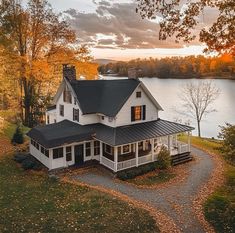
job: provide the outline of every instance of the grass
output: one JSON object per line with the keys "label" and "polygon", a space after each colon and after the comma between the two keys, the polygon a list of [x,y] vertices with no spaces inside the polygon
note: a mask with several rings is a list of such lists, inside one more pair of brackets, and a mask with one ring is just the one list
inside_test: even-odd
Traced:
{"label": "grass", "polygon": [[16,165],[11,156],[3,156],[0,160],[0,211],[1,215],[0,222],[0,232],[51,232],[85,232],[89,233],[94,232],[159,232],[154,220],[147,211],[136,208],[109,195],[87,188],[59,182],[49,178],[44,173],[26,172]]}
{"label": "grass", "polygon": [[159,184],[164,183],[175,177],[176,175],[168,170],[156,171],[156,170],[154,171],[149,173],[145,175],[136,177],[137,178],[127,180],[127,182],[132,183],[136,185],[143,186],[141,185],[151,186]]}
{"label": "grass", "polygon": [[[204,205],[204,213],[206,218],[211,224],[217,232],[222,233],[226,232],[227,233],[235,233],[235,167],[228,163],[226,163],[225,174],[226,181],[224,185],[214,192],[208,199]],[[221,141],[214,139],[201,138],[197,137],[191,137],[192,146],[193,145],[209,152],[210,153],[216,154],[224,158],[224,157],[219,149],[221,146]],[[185,141],[187,136],[181,135],[179,140]]]}

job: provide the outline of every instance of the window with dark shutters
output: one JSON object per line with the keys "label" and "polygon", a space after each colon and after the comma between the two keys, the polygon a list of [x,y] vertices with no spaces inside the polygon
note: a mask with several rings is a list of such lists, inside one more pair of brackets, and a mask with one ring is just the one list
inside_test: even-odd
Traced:
{"label": "window with dark shutters", "polygon": [[132,106],[131,109],[131,120],[132,122],[135,121],[145,120],[146,118],[146,105],[141,105],[143,106]]}
{"label": "window with dark shutters", "polygon": [[142,108],[142,120],[145,120],[146,118],[146,105],[143,105]]}
{"label": "window with dark shutters", "polygon": [[79,109],[74,109],[73,107],[73,121],[79,121]]}

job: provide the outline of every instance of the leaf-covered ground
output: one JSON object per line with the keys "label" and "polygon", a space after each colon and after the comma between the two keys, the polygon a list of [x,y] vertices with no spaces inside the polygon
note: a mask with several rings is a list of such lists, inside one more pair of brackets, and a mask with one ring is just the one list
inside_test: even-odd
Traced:
{"label": "leaf-covered ground", "polygon": [[145,210],[135,208],[106,194],[83,187],[75,186],[68,184],[61,183],[49,178],[44,174],[40,173],[26,172],[17,166],[10,156],[5,156],[0,159],[0,228],[0,232],[89,232],[159,232],[154,220]]}
{"label": "leaf-covered ground", "polygon": [[[235,233],[235,167],[227,163],[225,169],[225,182],[223,186],[219,188],[209,197],[204,206],[204,213],[206,218],[211,224],[215,228],[216,232],[223,233],[225,232],[230,233]],[[192,137],[191,142],[192,140],[192,145],[207,151],[212,154],[215,154],[223,158],[223,156],[219,148],[221,147],[221,143],[219,140],[213,139],[204,138]],[[186,136],[181,136],[181,140],[186,140]]]}

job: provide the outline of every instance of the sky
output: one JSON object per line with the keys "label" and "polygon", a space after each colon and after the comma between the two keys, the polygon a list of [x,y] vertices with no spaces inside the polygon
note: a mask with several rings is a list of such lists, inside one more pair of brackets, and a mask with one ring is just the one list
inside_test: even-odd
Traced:
{"label": "sky", "polygon": [[[170,38],[165,41],[158,41],[159,25],[157,20],[153,20],[141,19],[139,15],[135,12],[136,5],[134,0],[49,0],[53,8],[58,12],[63,11],[66,18],[69,20],[72,27],[77,32],[78,42],[81,44],[87,44],[90,48],[91,53],[95,59],[131,60],[129,59],[140,58],[156,57],[158,58],[170,56],[177,56],[196,55],[203,54],[204,45],[199,42],[198,39],[189,44],[180,43],[176,44],[174,40]],[[207,9],[199,20],[199,26],[195,29],[195,33],[198,34],[199,29],[207,26],[212,23],[215,18],[216,13],[212,9]]]}

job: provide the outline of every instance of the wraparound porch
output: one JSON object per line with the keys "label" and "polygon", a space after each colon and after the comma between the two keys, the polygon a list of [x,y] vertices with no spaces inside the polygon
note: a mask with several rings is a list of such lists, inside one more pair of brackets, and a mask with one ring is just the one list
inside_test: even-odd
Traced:
{"label": "wraparound porch", "polygon": [[163,145],[170,151],[170,155],[173,156],[179,155],[185,153],[190,152],[190,132],[188,132],[188,143],[179,142],[177,134],[145,140],[138,142],[113,147],[104,143],[101,144],[100,163],[115,172],[130,168],[135,167],[156,161],[157,161],[160,150]]}

